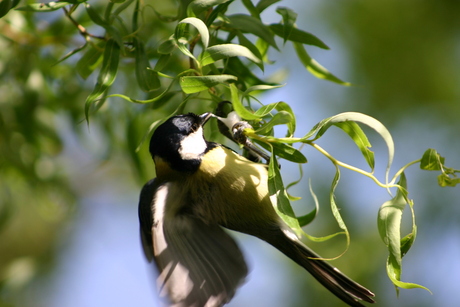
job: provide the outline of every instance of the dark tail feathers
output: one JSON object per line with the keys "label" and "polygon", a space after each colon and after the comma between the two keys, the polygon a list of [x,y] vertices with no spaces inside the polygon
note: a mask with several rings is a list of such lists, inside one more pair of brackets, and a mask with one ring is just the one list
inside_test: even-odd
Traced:
{"label": "dark tail feathers", "polygon": [[351,279],[327,262],[322,260],[315,260],[310,258],[322,258],[305,245],[299,241],[293,241],[281,233],[281,234],[273,236],[267,240],[267,238],[263,239],[274,246],[309,272],[325,287],[348,305],[356,307],[365,307],[358,300],[362,300],[370,303],[374,303],[373,297],[373,293]]}

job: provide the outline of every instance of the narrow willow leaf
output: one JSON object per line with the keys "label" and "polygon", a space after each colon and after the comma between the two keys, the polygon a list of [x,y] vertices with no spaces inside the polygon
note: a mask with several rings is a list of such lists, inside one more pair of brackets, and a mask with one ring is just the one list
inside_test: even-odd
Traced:
{"label": "narrow willow leaf", "polygon": [[291,33],[294,28],[295,22],[297,18],[297,13],[295,13],[292,9],[285,7],[277,7],[276,12],[282,16],[283,20],[283,33],[282,37],[285,44],[288,39]]}
{"label": "narrow willow leaf", "polygon": [[360,127],[356,122],[349,121],[341,122],[333,124],[338,127],[348,134],[352,139],[360,150],[363,156],[367,162],[373,172],[375,165],[374,153],[369,149],[371,145],[367,137]]}
{"label": "narrow willow leaf", "polygon": [[54,66],[64,61],[74,55],[83,50],[87,47],[88,44],[86,42],[85,44],[71,51],[61,58],[51,66]]}
{"label": "narrow willow leaf", "polygon": [[182,37],[183,37],[186,25],[189,24],[195,27],[198,31],[201,37],[201,40],[203,45],[203,49],[207,49],[209,42],[209,32],[207,27],[205,23],[199,19],[194,17],[190,17],[184,19],[179,22],[176,28],[176,39],[178,40]]}
{"label": "narrow willow leaf", "polygon": [[38,3],[33,3],[29,4],[16,8],[16,10],[23,11],[44,12],[48,12],[58,10],[68,5],[70,5],[73,3],[69,2],[64,2],[59,1],[59,2]]}
{"label": "narrow willow leaf", "polygon": [[265,41],[270,45],[276,49],[279,50],[274,39],[274,35],[270,28],[264,24],[258,19],[248,15],[240,14],[228,15],[227,17],[230,22],[230,24],[233,28],[243,31],[241,32],[251,33],[255,35]]}
{"label": "narrow willow leaf", "polygon": [[312,197],[315,204],[315,206],[313,210],[307,214],[299,217],[298,218],[299,223],[301,227],[303,227],[311,223],[316,217],[319,211],[319,202],[316,195],[313,190],[311,185],[311,181],[309,181],[309,187],[310,193]]}
{"label": "narrow willow leaf", "polygon": [[345,223],[340,213],[340,211],[335,201],[335,190],[339,182],[340,178],[340,171],[339,167],[335,164],[336,172],[336,173],[332,182],[330,191],[329,195],[331,210],[334,217],[338,225],[343,231],[346,237],[346,247],[343,253],[338,256],[339,257],[345,253],[348,249],[350,244],[350,237],[349,232]]}
{"label": "narrow willow leaf", "polygon": [[231,57],[227,61],[226,73],[232,74],[232,75],[244,77],[245,83],[247,86],[260,85],[264,84],[267,85],[277,85],[277,84],[264,81],[259,78],[254,74],[252,70],[248,68],[248,65],[246,65],[237,57]]}
{"label": "narrow willow leaf", "polygon": [[113,94],[109,96],[108,97],[108,98],[112,97],[116,97],[124,99],[131,102],[141,104],[154,103],[164,98],[171,93],[177,94],[175,93],[170,91],[171,87],[175,83],[175,79],[174,79],[165,90],[158,95],[150,99],[146,100],[144,100],[134,99],[125,95],[119,94]]}
{"label": "narrow willow leaf", "polygon": [[163,54],[168,54],[172,53],[175,49],[177,47],[175,43],[174,38],[171,38],[161,43],[157,49],[158,53]]}
{"label": "narrow willow leaf", "polygon": [[104,46],[101,44],[97,46],[101,48],[101,50],[91,45],[89,47],[83,55],[78,61],[76,65],[76,71],[83,79],[87,79],[95,69],[99,66],[102,61],[102,51],[101,51]]}
{"label": "narrow willow leaf", "polygon": [[276,158],[276,156],[273,151],[269,164],[269,175],[268,184],[270,199],[277,213],[288,226],[299,236],[303,233],[298,221],[290,204],[289,199],[286,192],[279,169],[279,165]]}
{"label": "narrow willow leaf", "polygon": [[287,123],[288,131],[286,137],[289,137],[293,136],[296,128],[296,118],[294,113],[291,107],[286,103],[282,101],[281,101],[277,103],[276,109],[279,111],[283,111],[287,112],[292,115],[292,119],[291,121]]}
{"label": "narrow willow leaf", "polygon": [[261,13],[265,10],[265,9],[278,2],[282,0],[261,0],[257,3],[256,7],[260,14]]}
{"label": "narrow willow leaf", "polygon": [[135,49],[135,62],[136,60],[135,70],[137,81],[142,91],[149,92],[153,90],[158,89],[161,85],[157,72],[152,70],[146,54],[144,48],[143,42],[136,38],[133,38],[133,42]]}
{"label": "narrow willow leaf", "polygon": [[116,42],[112,39],[109,39],[106,44],[103,56],[103,61],[101,69],[99,73],[96,85],[91,94],[87,98],[85,104],[85,116],[87,121],[89,122],[89,111],[92,104],[112,85],[116,78],[119,60],[120,48]]}
{"label": "narrow willow leaf", "polygon": [[85,7],[89,17],[96,24],[104,28],[111,38],[113,38],[119,46],[121,48],[124,46],[122,36],[118,30],[118,29],[113,26],[106,21],[106,20],[101,17],[97,10],[95,10],[91,4],[85,3]]}
{"label": "narrow willow leaf", "polygon": [[278,88],[285,86],[285,84],[279,85],[267,85],[261,84],[263,85],[255,85],[248,88],[243,94],[243,96],[247,96],[251,93],[257,91],[261,91],[273,89]]}
{"label": "narrow willow leaf", "polygon": [[242,56],[247,58],[252,61],[256,63],[261,63],[261,60],[257,57],[247,48],[243,46],[235,44],[221,44],[219,45],[215,45],[208,48],[202,53],[199,59],[202,66],[205,66],[213,63],[219,60],[231,57]]}
{"label": "narrow willow leaf", "polygon": [[231,101],[235,112],[237,113],[240,118],[247,120],[255,120],[261,118],[261,117],[246,109],[243,105],[239,97],[239,91],[237,87],[233,84],[230,84],[231,97]]}
{"label": "narrow willow leaf", "polygon": [[[315,46],[326,50],[330,49],[326,44],[313,34],[306,32],[295,27],[290,30],[288,37],[286,38],[290,41]],[[285,26],[282,24],[270,24],[270,28],[274,33],[276,35],[283,38],[285,31]]]}
{"label": "narrow willow leaf", "polygon": [[[416,288],[421,288],[430,291],[429,289],[418,284],[403,282],[401,281],[402,263],[402,258],[408,251],[415,240],[417,227],[416,229],[415,218],[413,207],[413,203],[407,199],[407,185],[404,173],[402,173],[398,184],[400,186],[395,197],[389,201],[386,202],[380,207],[378,215],[378,227],[379,233],[383,241],[387,245],[389,252],[389,256],[387,262],[387,273],[390,279],[396,287],[407,289]],[[412,216],[412,232],[402,239],[400,234],[402,215],[406,204],[410,205]]]}
{"label": "narrow willow leaf", "polygon": [[271,120],[266,123],[255,132],[262,135],[267,135],[272,130],[274,126],[279,125],[287,124],[291,122],[293,118],[291,114],[285,111],[280,111],[274,115]]}
{"label": "narrow willow leaf", "polygon": [[242,0],[243,4],[251,15],[251,16],[260,20],[260,14],[259,10],[255,7],[251,0]]}
{"label": "narrow willow leaf", "polygon": [[236,81],[237,77],[230,75],[210,75],[206,76],[185,76],[180,78],[179,81],[181,87],[185,94],[189,94],[199,92],[205,90],[222,83],[226,83]]}
{"label": "narrow willow leaf", "polygon": [[259,116],[261,117],[264,117],[274,110],[275,110],[278,103],[270,103],[272,104],[265,105],[261,107],[256,111],[255,110],[254,114]]}
{"label": "narrow willow leaf", "polygon": [[253,141],[258,144],[262,147],[269,151],[273,150],[276,155],[280,158],[296,163],[301,163],[299,164],[307,163],[307,159],[300,151],[288,144],[282,143],[268,143],[260,141],[261,140],[254,139]]}
{"label": "narrow willow leaf", "polygon": [[228,6],[235,0],[230,0],[216,6],[211,12],[206,20],[206,23],[208,27],[209,28],[214,22],[219,15],[221,16],[225,15],[225,14],[228,9]]}
{"label": "narrow willow leaf", "polygon": [[296,52],[299,59],[309,72],[319,79],[323,79],[334,82],[341,85],[347,86],[351,85],[351,83],[343,81],[335,76],[325,68],[313,59],[310,56],[307,52],[304,47],[301,43],[293,42],[294,48]]}
{"label": "narrow willow leaf", "polygon": [[320,138],[331,126],[341,122],[350,121],[358,122],[366,125],[374,130],[382,137],[386,144],[388,149],[388,162],[386,172],[386,183],[388,183],[388,178],[390,169],[393,161],[394,155],[394,143],[391,134],[383,124],[374,118],[370,116],[361,113],[355,112],[345,112],[325,119],[320,122],[308,133],[301,139],[305,140],[314,135],[316,136],[311,140],[316,140]]}

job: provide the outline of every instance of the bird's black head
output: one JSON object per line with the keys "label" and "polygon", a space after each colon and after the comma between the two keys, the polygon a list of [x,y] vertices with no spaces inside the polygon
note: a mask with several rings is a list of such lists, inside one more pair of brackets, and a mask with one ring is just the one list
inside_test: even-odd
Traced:
{"label": "bird's black head", "polygon": [[200,115],[190,113],[171,117],[157,128],[152,136],[150,143],[150,153],[154,159],[158,157],[167,162],[171,168],[177,171],[192,172],[198,169],[201,160],[201,156],[208,150],[208,142],[204,139],[202,127],[213,114],[207,113]]}

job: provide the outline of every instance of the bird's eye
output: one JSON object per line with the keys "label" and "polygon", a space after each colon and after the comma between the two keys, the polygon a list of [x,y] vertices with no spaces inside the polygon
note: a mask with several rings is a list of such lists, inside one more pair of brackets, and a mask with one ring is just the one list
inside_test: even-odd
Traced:
{"label": "bird's eye", "polygon": [[200,126],[198,123],[193,123],[191,126],[191,130],[194,132],[198,130]]}

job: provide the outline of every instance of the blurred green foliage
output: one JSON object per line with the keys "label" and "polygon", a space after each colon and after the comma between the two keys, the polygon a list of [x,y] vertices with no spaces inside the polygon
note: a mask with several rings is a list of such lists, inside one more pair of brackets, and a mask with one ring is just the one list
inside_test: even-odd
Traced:
{"label": "blurred green foliage", "polygon": [[[141,184],[154,172],[145,144],[138,150],[152,122],[174,113],[186,97],[182,90],[188,86],[187,79],[175,83],[166,76],[175,76],[191,67],[200,70],[179,52],[172,52],[177,46],[172,43],[171,33],[175,33],[177,22],[191,13],[201,16],[207,13],[199,7],[189,6],[191,0],[147,2],[135,15],[136,1],[91,1],[91,9],[76,1],[70,1],[63,7],[27,6],[17,1],[2,1],[0,8],[0,98],[0,297],[19,294],[27,285],[52,265],[59,236],[63,235],[76,210],[82,193],[76,182],[70,182],[68,174],[72,153],[66,152],[65,143],[75,136],[79,145],[103,162],[120,156],[132,164],[132,176]],[[361,91],[350,90],[349,107],[373,114],[380,114],[387,124],[420,108],[429,109],[429,113],[438,114],[441,119],[455,124],[460,112],[460,74],[456,73],[459,63],[457,38],[460,27],[458,1],[381,1],[329,2],[321,5],[325,24],[329,22],[348,51],[351,81],[366,89]],[[253,19],[236,14],[218,25],[224,34],[211,36],[215,43],[238,41],[267,65],[269,48],[278,48],[273,34],[293,43],[303,66],[318,77],[347,85],[311,58],[302,44],[308,44],[327,49],[327,45],[313,35],[294,27],[294,13],[284,8],[278,9],[279,19],[291,27],[281,27],[281,22],[269,25],[272,32],[256,31],[252,34],[267,39],[253,44],[245,36],[251,26],[260,30],[257,21],[261,11],[275,1],[261,1],[255,6],[249,1],[243,1]],[[274,85],[251,72],[248,67],[260,67],[261,63],[245,61],[232,57],[226,59],[226,70],[212,66],[208,57],[207,63],[200,57],[196,64],[205,64],[201,73],[225,73],[241,77],[238,84],[242,92],[255,85]],[[105,80],[98,69],[102,67],[107,36],[121,49],[116,68],[107,62],[107,71],[114,80]],[[210,108],[219,97],[216,93],[208,93],[204,104],[188,104],[187,110],[197,112]],[[85,142],[84,135],[87,129],[98,132],[104,142],[94,149]],[[355,276],[371,274],[377,269],[363,260],[361,267],[354,269]],[[319,288],[308,292],[311,303],[327,302]],[[153,102],[132,104],[117,98],[105,99],[115,92],[138,102],[144,100]],[[109,92],[94,85],[98,82],[114,81]],[[372,248],[366,250],[370,258],[384,258]],[[224,13],[231,2],[220,1],[219,13]],[[360,233],[362,241],[373,245],[373,237]],[[84,114],[85,100],[91,121],[87,127]],[[353,260],[341,260],[336,266],[352,266]],[[12,9],[21,6],[24,12]],[[91,93],[96,95],[88,102]]]}

